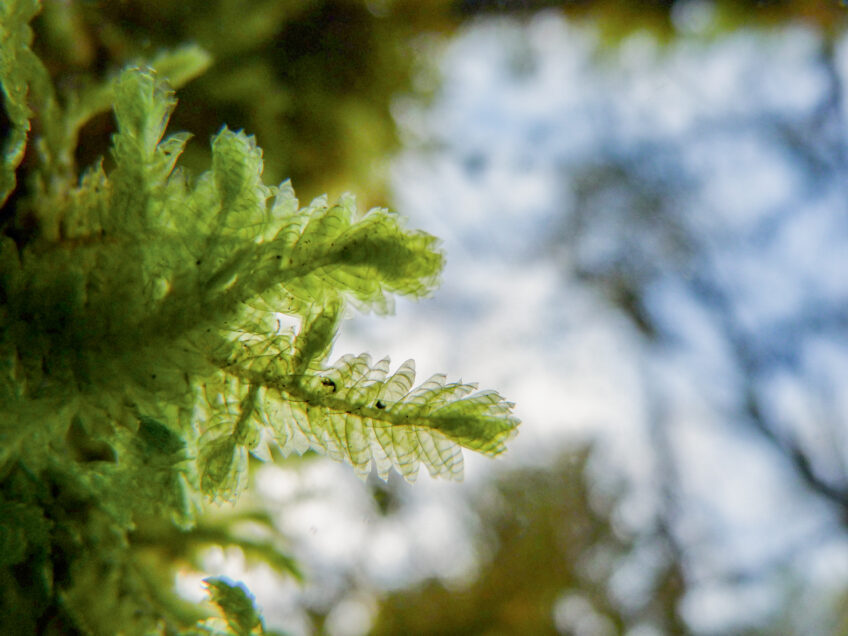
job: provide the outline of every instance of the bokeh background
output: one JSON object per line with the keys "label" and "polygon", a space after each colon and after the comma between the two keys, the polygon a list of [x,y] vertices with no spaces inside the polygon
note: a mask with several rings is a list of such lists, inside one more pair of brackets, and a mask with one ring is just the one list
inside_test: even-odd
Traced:
{"label": "bokeh background", "polygon": [[[44,60],[65,91],[105,77],[123,65],[185,42],[198,43],[214,57],[210,71],[181,90],[172,128],[196,133],[185,160],[199,171],[208,159],[205,140],[223,124],[252,133],[265,151],[267,181],[291,179],[302,200],[353,190],[363,205],[389,205],[442,240],[448,261],[441,289],[428,301],[397,304],[395,317],[352,316],[334,350],[416,360],[421,378],[439,371],[496,388],[514,401],[523,425],[508,454],[493,461],[467,456],[464,483],[357,480],[349,468],[312,456],[253,466],[254,492],[234,509],[217,509],[199,526],[196,565],[182,568],[175,583],[188,598],[203,598],[202,577],[222,573],[249,584],[270,627],[288,634],[572,634],[580,636],[679,634],[848,634],[848,46],[845,2],[830,1],[301,0],[114,0],[47,0],[35,25]],[[106,151],[114,124],[106,114],[86,126],[76,160],[84,167]]]}

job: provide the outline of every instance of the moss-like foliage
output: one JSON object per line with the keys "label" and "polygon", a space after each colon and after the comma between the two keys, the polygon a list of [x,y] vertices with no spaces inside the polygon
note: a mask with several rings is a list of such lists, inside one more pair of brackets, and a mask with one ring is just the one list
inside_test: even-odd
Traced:
{"label": "moss-like foliage", "polygon": [[[375,463],[381,476],[394,467],[411,481],[422,463],[433,475],[460,476],[462,446],[494,456],[518,426],[510,405],[496,393],[434,377],[415,389],[411,361],[390,375],[388,359],[372,365],[367,355],[326,362],[346,306],[387,312],[395,294],[417,297],[432,291],[443,264],[433,236],[406,229],[397,215],[381,208],[359,213],[351,196],[330,204],[321,198],[302,208],[289,184],[264,184],[262,153],[251,136],[224,128],[211,141],[211,169],[195,177],[178,165],[189,134],[165,134],[176,100],[164,76],[179,84],[199,73],[209,61],[199,49],[187,48],[154,59],[162,73],[145,66],[131,67],[100,85],[84,87],[59,102],[43,68],[31,51],[28,23],[38,8],[33,0],[13,0],[3,4],[0,79],[11,130],[4,142],[0,181],[8,198],[24,153],[32,153],[23,193],[8,199],[6,226],[0,238],[0,615],[4,633],[47,631],[94,633],[208,632],[220,629],[171,594],[135,535],[141,518],[158,518],[190,530],[209,501],[235,499],[244,488],[249,453],[267,454],[268,445],[284,456],[312,449],[350,463],[362,475]],[[110,155],[77,176],[73,157],[77,137],[87,120],[111,106],[117,124]],[[226,615],[224,632],[241,634],[263,629],[246,591],[217,579],[209,583],[212,597]],[[278,319],[285,313],[296,327],[283,330]]]}
{"label": "moss-like foliage", "polygon": [[[397,94],[419,94],[419,40],[423,32],[444,32],[457,23],[451,0],[251,0],[122,0],[118,2],[92,2],[88,0],[50,0],[33,26],[38,36],[37,49],[53,75],[62,78],[63,87],[90,82],[111,69],[153,57],[161,48],[172,49],[192,41],[208,51],[214,62],[210,70],[181,91],[182,103],[174,115],[174,123],[204,139],[218,131],[223,120],[233,128],[247,129],[265,143],[265,174],[273,183],[289,177],[309,199],[329,190],[336,194],[351,189],[371,204],[384,200],[387,155],[398,148],[398,136],[390,108]],[[112,127],[108,116],[92,120],[77,152],[86,164],[103,152]],[[191,144],[181,160],[198,172],[207,166],[208,154],[205,144]]]}

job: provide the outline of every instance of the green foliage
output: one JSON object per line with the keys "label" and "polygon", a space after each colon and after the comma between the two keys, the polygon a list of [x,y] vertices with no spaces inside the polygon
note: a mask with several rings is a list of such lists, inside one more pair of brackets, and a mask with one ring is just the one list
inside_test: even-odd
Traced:
{"label": "green foliage", "polygon": [[30,118],[31,112],[27,105],[27,99],[31,81],[40,68],[37,59],[30,49],[32,34],[28,23],[38,10],[38,0],[31,0],[27,2],[8,2],[0,5],[0,39],[3,43],[0,53],[0,81],[3,87],[4,105],[9,127],[2,149],[3,155],[0,170],[0,204],[4,202],[16,185],[15,170],[22,160],[26,144],[26,137],[30,127]]}
{"label": "green foliage", "polygon": [[239,636],[247,636],[256,630],[263,631],[261,618],[255,609],[253,596],[242,585],[234,583],[223,578],[206,578],[205,582],[208,588],[212,602],[219,606],[225,617],[230,632]]}
{"label": "green foliage", "polygon": [[[181,93],[183,105],[174,115],[175,124],[205,139],[219,130],[222,121],[250,131],[267,144],[264,155],[266,176],[272,183],[290,177],[309,198],[327,191],[335,194],[352,188],[369,203],[384,200],[386,155],[397,148],[398,136],[389,107],[397,94],[414,93],[419,60],[414,50],[422,31],[444,31],[457,21],[450,10],[452,0],[392,0],[376,3],[359,0],[217,0],[122,0],[118,2],[90,2],[86,0],[51,0],[34,26],[44,44],[40,51],[50,71],[71,83],[89,83],[100,76],[104,56],[117,66],[153,59],[160,49],[172,49],[193,41],[209,53],[215,64]],[[112,123],[104,118],[90,122],[79,155],[91,159],[104,152]],[[183,164],[199,172],[208,165],[208,153],[203,144],[193,144],[183,154]],[[162,74],[169,75],[158,64],[150,64]]]}
{"label": "green foliage", "polygon": [[[56,98],[46,71],[31,50],[28,22],[39,7],[31,0],[16,0],[2,5],[0,71],[10,128],[3,150],[2,198],[12,193],[26,152],[25,185],[8,198],[0,244],[0,580],[0,624],[8,634],[48,630],[90,633],[209,632],[202,612],[175,598],[154,537],[162,519],[197,540],[237,541],[226,529],[214,534],[199,515],[209,501],[234,501],[245,488],[250,454],[286,456],[312,449],[349,463],[363,476],[374,463],[384,477],[393,466],[412,481],[422,464],[434,475],[461,476],[461,445],[492,456],[502,452],[518,423],[499,394],[435,376],[415,389],[412,361],[390,375],[388,359],[372,365],[367,355],[326,361],[347,306],[386,313],[395,294],[419,297],[433,290],[444,262],[432,236],[405,228],[399,216],[382,208],[360,213],[349,195],[330,205],[323,197],[301,208],[288,181],[274,187],[263,182],[263,157],[252,136],[222,128],[211,141],[211,168],[196,176],[179,165],[189,134],[165,134],[176,100],[167,81],[186,82],[206,67],[209,57],[193,46],[155,57],[160,74],[143,64]],[[73,161],[78,136],[90,120],[111,106],[117,124],[109,155],[78,175]],[[210,596],[225,614],[228,633],[245,634],[262,627],[248,594],[240,586],[210,579]],[[243,542],[243,546],[296,574],[290,560],[270,544]],[[280,329],[281,313],[300,326]]]}

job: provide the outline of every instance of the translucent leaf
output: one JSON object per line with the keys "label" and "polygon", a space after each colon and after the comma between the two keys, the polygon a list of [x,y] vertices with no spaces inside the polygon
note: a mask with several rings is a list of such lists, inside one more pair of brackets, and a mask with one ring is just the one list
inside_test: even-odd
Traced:
{"label": "translucent leaf", "polygon": [[263,183],[261,177],[263,167],[261,150],[256,146],[254,138],[241,132],[233,132],[225,127],[213,140],[212,145],[213,158],[212,171],[220,202],[220,210],[216,216],[216,225],[225,227],[230,235],[239,236],[252,240],[257,234],[256,227],[264,224],[265,203],[271,192]]}
{"label": "translucent leaf", "polygon": [[261,618],[255,607],[255,600],[242,583],[236,583],[224,577],[210,578],[204,579],[212,602],[219,606],[225,617],[228,626],[232,633],[241,636],[247,636],[253,633],[261,633],[263,628]]}
{"label": "translucent leaf", "polygon": [[[78,131],[93,117],[112,108],[115,97],[115,92],[120,76],[116,75],[106,82],[89,85],[68,97],[66,111],[67,146],[71,149],[76,148]],[[196,45],[188,45],[162,52],[150,61],[150,65],[160,77],[167,79],[170,86],[178,88],[204,72],[212,62],[209,54]]]}
{"label": "translucent leaf", "polygon": [[[361,474],[368,474],[372,460],[383,478],[392,466],[410,480],[414,480],[422,463],[432,475],[460,479],[462,472],[461,446],[492,456],[501,453],[517,429],[518,421],[512,414],[512,405],[494,391],[473,392],[475,385],[445,382],[443,376],[434,376],[417,388],[411,389],[414,379],[414,366],[409,360],[387,379],[388,359],[372,365],[368,355],[358,356],[344,356],[332,367],[317,375],[292,378],[290,382],[268,383],[278,396],[277,415],[271,422],[283,452],[303,452],[303,442],[335,459],[347,461]],[[273,391],[265,399],[273,399]]]}
{"label": "translucent leaf", "polygon": [[201,482],[201,488],[204,494],[212,500],[233,501],[244,486],[247,460],[245,448],[237,444],[233,437],[225,435],[218,437],[214,437],[202,443],[199,461],[199,467]]}
{"label": "translucent leaf", "polygon": [[325,300],[327,290],[339,290],[364,305],[382,312],[392,309],[388,294],[401,294],[415,297],[424,295],[434,288],[443,265],[443,257],[435,250],[437,239],[424,233],[404,231],[396,214],[376,208],[359,219],[351,197],[329,207],[313,204],[282,229],[271,246],[279,262],[286,292],[308,304]]}

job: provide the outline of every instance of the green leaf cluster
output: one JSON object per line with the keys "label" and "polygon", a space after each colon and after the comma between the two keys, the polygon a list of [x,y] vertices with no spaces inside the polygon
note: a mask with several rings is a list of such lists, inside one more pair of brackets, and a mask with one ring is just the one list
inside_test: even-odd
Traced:
{"label": "green leaf cluster", "polygon": [[[120,66],[153,57],[161,48],[172,49],[193,41],[215,58],[211,69],[180,92],[185,107],[174,113],[175,125],[205,138],[215,133],[224,120],[233,128],[246,128],[267,144],[264,154],[266,175],[274,184],[288,176],[308,198],[329,191],[335,194],[351,189],[370,204],[384,200],[387,155],[397,149],[399,137],[390,108],[397,95],[423,93],[420,78],[422,33],[444,32],[457,24],[453,0],[256,0],[122,0],[118,2],[91,2],[87,0],[48,1],[34,28],[43,42],[41,52],[49,68],[70,83],[87,84],[100,75],[103,56]],[[106,117],[90,123],[79,154],[90,159],[103,152],[112,126]],[[207,165],[208,153],[204,144],[190,144],[183,156],[182,163],[200,172]]]}
{"label": "green leaf cluster", "polygon": [[226,578],[209,578],[205,580],[211,599],[223,612],[229,632],[241,636],[247,636],[263,629],[261,618],[256,610],[253,597],[242,585],[234,583]]}
{"label": "green leaf cluster", "polygon": [[[406,228],[397,214],[380,208],[361,213],[350,196],[300,205],[290,184],[265,184],[262,153],[252,136],[223,127],[211,140],[211,168],[196,176],[179,164],[190,134],[166,132],[176,99],[168,81],[185,82],[204,70],[209,58],[195,46],[157,55],[151,66],[132,66],[99,83],[57,97],[48,74],[32,51],[29,21],[39,8],[35,0],[11,0],[0,7],[0,79],[9,126],[0,167],[4,205],[0,250],[0,624],[6,632],[169,633],[184,629],[208,631],[201,611],[175,598],[152,549],[149,519],[164,520],[187,533],[207,529],[199,515],[208,501],[234,501],[246,486],[249,456],[284,456],[312,449],[349,463],[363,476],[375,465],[383,477],[394,467],[412,481],[423,464],[433,475],[460,477],[463,446],[492,456],[501,452],[519,424],[501,395],[435,376],[416,388],[411,360],[391,374],[387,358],[373,365],[368,355],[345,356],[332,365],[326,359],[347,308],[388,312],[395,294],[419,298],[435,287],[444,261],[433,236]],[[89,120],[111,107],[116,123],[110,154],[78,175],[73,159],[77,140]],[[262,627],[249,596],[240,586],[210,580],[211,598],[225,614],[228,633],[243,634]],[[272,547],[254,544],[257,553],[276,554]],[[282,555],[282,568],[297,572]]]}

